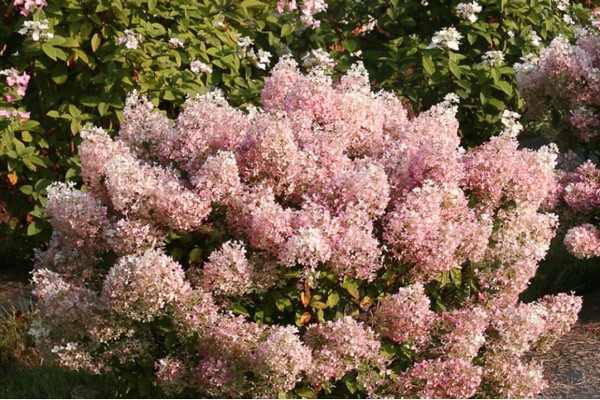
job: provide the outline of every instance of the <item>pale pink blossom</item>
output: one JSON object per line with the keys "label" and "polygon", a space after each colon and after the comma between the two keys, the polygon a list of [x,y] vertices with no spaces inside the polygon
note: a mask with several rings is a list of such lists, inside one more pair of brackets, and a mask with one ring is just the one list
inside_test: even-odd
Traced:
{"label": "pale pink blossom", "polygon": [[13,0],[13,6],[21,8],[20,13],[21,15],[26,16],[30,13],[33,8],[37,8],[38,12],[48,4],[45,0]]}
{"label": "pale pink blossom", "polygon": [[567,250],[577,258],[582,259],[586,259],[600,256],[600,230],[592,224],[587,223],[569,229],[564,239],[564,243]]}

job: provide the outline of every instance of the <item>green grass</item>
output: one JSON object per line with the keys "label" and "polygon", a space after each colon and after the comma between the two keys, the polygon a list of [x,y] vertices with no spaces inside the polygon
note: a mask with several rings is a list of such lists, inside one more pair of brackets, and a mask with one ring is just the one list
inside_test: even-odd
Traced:
{"label": "green grass", "polygon": [[84,372],[71,371],[63,367],[46,365],[40,366],[23,366],[6,364],[8,365],[0,365],[0,398],[115,398],[113,383],[109,377],[101,376],[94,376]]}

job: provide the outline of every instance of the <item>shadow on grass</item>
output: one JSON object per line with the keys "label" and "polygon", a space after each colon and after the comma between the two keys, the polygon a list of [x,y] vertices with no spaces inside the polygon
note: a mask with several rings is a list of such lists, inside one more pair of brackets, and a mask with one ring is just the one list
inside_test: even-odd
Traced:
{"label": "shadow on grass", "polygon": [[115,383],[111,378],[104,376],[96,376],[83,372],[76,372],[63,367],[55,366],[23,366],[7,364],[0,364],[0,398],[116,398]]}

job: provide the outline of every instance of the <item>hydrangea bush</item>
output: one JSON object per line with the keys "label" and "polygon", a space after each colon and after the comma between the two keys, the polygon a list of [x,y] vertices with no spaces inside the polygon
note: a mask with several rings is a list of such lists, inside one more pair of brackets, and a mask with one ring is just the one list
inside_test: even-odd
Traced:
{"label": "hydrangea bush", "polygon": [[54,352],[64,366],[120,376],[128,388],[139,388],[142,394],[219,397],[333,396],[338,397],[532,397],[546,386],[540,366],[525,359],[529,350],[546,351],[576,320],[582,299],[569,295],[547,296],[527,305],[518,301],[554,236],[557,217],[544,211],[556,200],[555,149],[521,150],[510,130],[467,152],[459,146],[456,95],[411,119],[400,101],[388,92],[372,92],[365,68],[357,63],[337,82],[320,67],[303,76],[293,58],[282,58],[261,92],[264,109],[240,110],[230,106],[218,90],[189,99],[175,122],[162,115],[147,99],[134,93],[127,99],[119,135],[112,139],[103,128],[88,126],[82,131],[81,160],[85,189],[57,182],[49,187],[46,209],[55,230],[48,250],[38,253],[33,277],[41,318],[36,324],[36,341]]}
{"label": "hydrangea bush", "polygon": [[548,47],[541,50],[539,58],[516,66],[518,84],[527,102],[528,117],[544,127],[546,136],[557,141],[563,153],[563,168],[559,193],[565,224],[570,228],[563,240],[568,251],[580,259],[600,256],[600,234],[595,223],[600,203],[600,171],[596,166],[600,149],[600,78],[598,70],[600,66],[600,34],[598,27],[599,12],[595,8],[592,13],[592,23],[590,28],[578,31],[573,44],[563,37],[557,37]]}

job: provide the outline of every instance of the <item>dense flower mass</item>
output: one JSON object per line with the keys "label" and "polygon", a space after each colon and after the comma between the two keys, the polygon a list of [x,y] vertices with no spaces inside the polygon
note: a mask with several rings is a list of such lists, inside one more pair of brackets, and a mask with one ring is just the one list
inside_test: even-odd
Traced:
{"label": "dense flower mass", "polygon": [[[356,64],[336,82],[321,66],[304,76],[293,58],[282,58],[262,91],[263,108],[245,113],[230,106],[219,91],[189,99],[176,121],[169,121],[150,102],[134,93],[127,100],[119,135],[112,139],[103,129],[86,126],[80,148],[85,191],[61,183],[50,185],[46,210],[56,231],[46,252],[38,252],[34,281],[43,319],[35,327],[36,338],[54,349],[62,364],[95,372],[131,372],[130,376],[152,376],[162,394],[219,397],[335,396],[442,397],[534,396],[543,386],[543,378],[521,356],[531,348],[545,349],[573,325],[582,302],[570,295],[549,296],[529,305],[517,301],[549,247],[556,225],[556,216],[539,211],[557,195],[556,152],[547,146],[537,151],[518,149],[514,116],[507,132],[469,151],[460,148],[455,94],[413,119],[390,93],[372,93],[364,66]],[[280,2],[280,12],[295,10],[296,2]],[[322,3],[305,1],[302,6],[318,10]]]}

